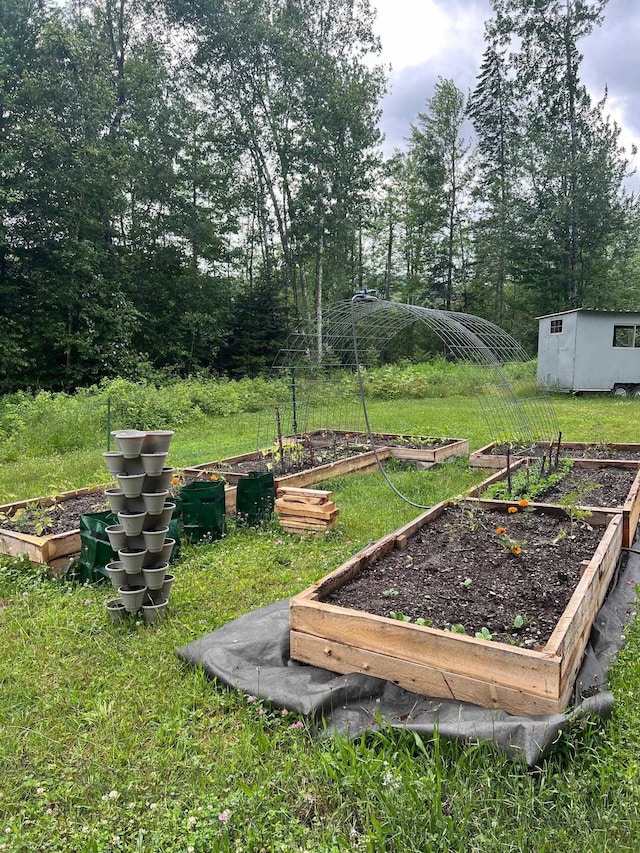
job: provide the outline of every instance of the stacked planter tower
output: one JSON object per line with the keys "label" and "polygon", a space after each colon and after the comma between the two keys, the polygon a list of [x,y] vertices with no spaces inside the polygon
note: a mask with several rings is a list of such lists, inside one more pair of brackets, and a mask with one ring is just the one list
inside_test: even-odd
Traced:
{"label": "stacked planter tower", "polygon": [[118,487],[109,489],[105,492],[111,511],[117,514],[119,523],[107,527],[106,531],[111,547],[119,556],[105,567],[118,596],[106,603],[112,621],[117,623],[140,611],[146,622],[155,623],[165,614],[174,576],[168,573],[169,560],[176,541],[168,537],[169,524],[176,505],[168,501],[170,484],[174,469],[165,465],[173,431],[152,431],[124,430],[113,432],[118,450],[104,454],[109,471],[117,479]]}

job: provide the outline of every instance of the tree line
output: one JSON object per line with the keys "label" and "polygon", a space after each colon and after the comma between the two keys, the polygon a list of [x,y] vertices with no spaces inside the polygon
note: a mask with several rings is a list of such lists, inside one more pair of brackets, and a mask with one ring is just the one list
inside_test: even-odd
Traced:
{"label": "tree line", "polygon": [[[0,392],[38,388],[69,390],[115,376],[143,379],[161,371],[180,376],[208,373],[250,377],[267,370],[289,330],[302,321],[322,323],[323,307],[367,286],[389,298],[490,317],[531,348],[536,337],[535,315],[577,306],[640,309],[637,199],[624,188],[630,165],[603,98],[595,104],[581,81],[578,41],[600,24],[607,0],[492,0],[492,17],[486,22],[484,55],[474,90],[466,96],[452,80],[440,78],[412,125],[406,147],[385,160],[380,153],[379,104],[386,85],[369,0],[0,0]],[[418,344],[409,336],[396,347],[405,356]]]}

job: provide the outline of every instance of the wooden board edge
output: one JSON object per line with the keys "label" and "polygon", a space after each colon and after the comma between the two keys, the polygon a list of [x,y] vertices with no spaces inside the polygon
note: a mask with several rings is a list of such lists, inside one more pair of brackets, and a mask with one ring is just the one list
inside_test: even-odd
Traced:
{"label": "wooden board edge", "polygon": [[376,615],[315,601],[304,595],[291,598],[289,613],[290,629],[325,639],[347,644],[376,653],[380,652],[397,659],[435,667],[446,666],[447,670],[493,683],[517,687],[538,695],[555,698],[559,695],[561,659],[544,651],[538,651],[496,642],[491,642],[434,628],[407,623]]}
{"label": "wooden board edge", "polygon": [[462,675],[439,668],[391,657],[382,653],[365,650],[345,643],[330,641],[295,631],[290,631],[290,656],[295,660],[343,674],[356,672],[385,679],[405,689],[422,695],[467,702],[488,708],[505,710],[510,713],[531,715],[557,713],[561,710],[558,699],[530,694],[513,687],[485,682],[467,675]]}

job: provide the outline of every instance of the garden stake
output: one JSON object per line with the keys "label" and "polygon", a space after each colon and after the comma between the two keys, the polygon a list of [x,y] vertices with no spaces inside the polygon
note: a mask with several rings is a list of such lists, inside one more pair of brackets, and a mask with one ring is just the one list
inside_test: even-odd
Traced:
{"label": "garden stake", "polygon": [[281,470],[284,471],[284,456],[282,434],[281,422],[280,413],[279,407],[275,407],[275,413],[277,429],[277,436],[279,448]]}
{"label": "garden stake", "polygon": [[511,480],[510,459],[510,446],[508,443],[507,448],[507,455],[506,459],[507,467],[507,480],[508,492],[511,496],[512,484]]}
{"label": "garden stake", "polygon": [[558,434],[558,439],[556,449],[556,453],[555,464],[557,470],[559,463],[559,458],[561,443],[562,432],[560,430]]}

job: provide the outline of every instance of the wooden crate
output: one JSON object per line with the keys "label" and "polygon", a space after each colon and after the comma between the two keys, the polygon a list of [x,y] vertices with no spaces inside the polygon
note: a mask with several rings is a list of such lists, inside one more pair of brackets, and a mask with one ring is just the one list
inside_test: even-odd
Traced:
{"label": "wooden crate", "polygon": [[[597,459],[589,460],[581,456],[587,448],[593,447],[593,443],[579,442],[561,442],[561,449],[567,451],[575,450],[576,454],[580,454],[581,461],[591,461],[597,464],[612,464],[625,461],[639,461],[636,457],[640,457],[640,444],[634,443],[627,444],[613,443],[607,443],[604,447],[621,454],[627,452],[634,455],[626,459],[622,456],[618,459]],[[498,454],[494,452],[498,442],[491,442],[469,455],[469,467],[495,468],[502,469],[508,464],[506,454]],[[548,449],[548,442],[536,442],[537,446]],[[512,463],[517,459],[526,459],[526,456],[515,456],[511,455]],[[533,459],[539,457],[528,457]]]}
{"label": "wooden crate", "polygon": [[[26,534],[11,530],[0,529],[0,552],[12,556],[27,555],[32,563],[49,565],[53,570],[65,566],[71,556],[80,552],[80,529],[73,529],[62,533],[39,536]],[[11,513],[19,509],[35,505],[46,507],[76,497],[91,494],[101,495],[110,486],[106,485],[66,492],[59,495],[31,499],[0,506],[0,513]]]}
{"label": "wooden crate", "polygon": [[370,546],[311,587],[292,598],[290,604],[290,654],[293,659],[343,674],[357,672],[383,678],[419,694],[474,703],[487,708],[499,708],[511,713],[532,715],[562,712],[570,701],[574,683],[594,619],[604,599],[619,556],[622,539],[622,514],[597,513],[589,522],[606,525],[600,544],[584,569],[581,579],[548,642],[539,650],[527,649],[400,621],[326,603],[323,599],[393,548],[404,547],[408,538],[440,514],[448,503],[444,502],[432,508],[408,524]]}

